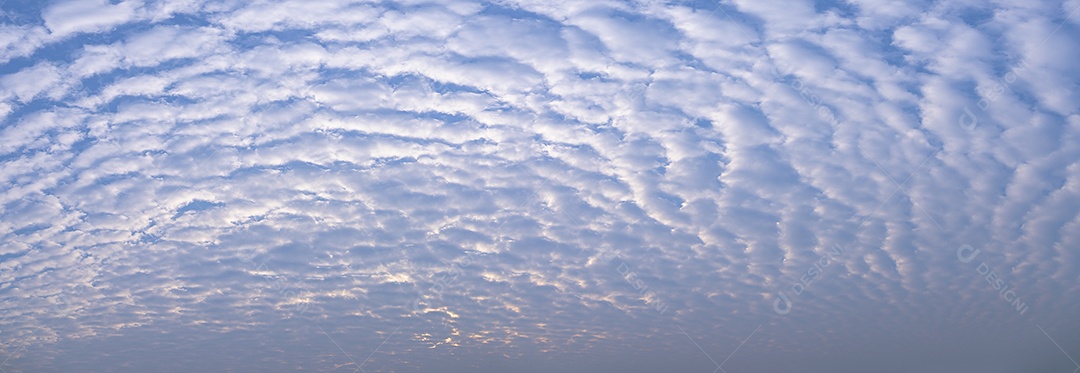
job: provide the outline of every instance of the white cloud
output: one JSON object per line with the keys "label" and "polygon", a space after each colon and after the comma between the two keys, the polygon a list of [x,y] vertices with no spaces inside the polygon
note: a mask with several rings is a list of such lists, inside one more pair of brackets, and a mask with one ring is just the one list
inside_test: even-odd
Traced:
{"label": "white cloud", "polygon": [[99,32],[123,24],[132,20],[141,1],[125,1],[113,3],[103,0],[70,0],[51,5],[43,11],[42,16],[46,26],[55,37],[66,37],[76,33],[85,32]]}
{"label": "white cloud", "polygon": [[34,66],[24,69],[14,74],[7,75],[0,80],[5,98],[13,98],[19,102],[25,104],[42,95],[55,99],[64,93],[62,89],[63,83],[61,72],[56,66],[50,63],[41,63]]}

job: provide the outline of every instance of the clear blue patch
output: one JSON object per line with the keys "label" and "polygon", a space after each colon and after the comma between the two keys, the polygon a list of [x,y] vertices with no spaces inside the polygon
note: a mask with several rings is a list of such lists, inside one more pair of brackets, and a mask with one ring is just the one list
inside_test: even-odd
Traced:
{"label": "clear blue patch", "polygon": [[112,184],[116,182],[135,178],[141,175],[140,173],[136,172],[127,172],[129,173],[117,174],[112,174],[101,177],[95,180],[99,186],[106,186]]}
{"label": "clear blue patch", "polygon": [[42,230],[47,229],[53,225],[45,223],[41,223],[39,224],[35,224],[29,225],[19,229],[14,230],[11,235],[20,236],[25,235]]}
{"label": "clear blue patch", "polygon": [[2,254],[0,254],[0,263],[21,257],[22,256],[29,252],[29,250],[26,251],[12,253]]}
{"label": "clear blue patch", "polygon": [[601,82],[604,78],[604,75],[599,73],[591,72],[579,72],[577,75],[580,79],[585,80],[601,80]]}
{"label": "clear blue patch", "polygon": [[251,50],[260,47],[272,47],[274,43],[268,43],[268,41],[276,41],[282,45],[295,44],[314,43],[319,44],[318,40],[315,36],[316,31],[308,29],[287,29],[283,30],[273,30],[257,32],[242,33],[237,35],[227,43],[241,50]]}
{"label": "clear blue patch", "polygon": [[49,3],[45,1],[35,0],[8,0],[4,1],[0,1],[0,22],[5,24],[26,25],[32,24],[39,25],[43,25],[44,23],[41,17],[42,12]]}
{"label": "clear blue patch", "polygon": [[500,16],[512,19],[544,20],[554,22],[554,21],[544,15],[532,12],[519,8],[502,6],[492,3],[488,3],[486,7],[480,12],[481,15],[492,16]]}
{"label": "clear blue patch", "polygon": [[845,1],[827,0],[817,0],[814,2],[815,12],[820,13],[824,13],[828,11],[832,11],[845,18],[855,18],[858,14],[858,8],[853,4]]}
{"label": "clear blue patch", "polygon": [[197,199],[192,201],[180,208],[172,218],[175,219],[184,214],[188,212],[195,212],[208,210],[216,207],[220,207],[226,205],[223,203]]}
{"label": "clear blue patch", "polygon": [[986,7],[980,8],[969,7],[957,11],[956,16],[965,23],[977,28],[994,20],[995,13],[995,9]]}

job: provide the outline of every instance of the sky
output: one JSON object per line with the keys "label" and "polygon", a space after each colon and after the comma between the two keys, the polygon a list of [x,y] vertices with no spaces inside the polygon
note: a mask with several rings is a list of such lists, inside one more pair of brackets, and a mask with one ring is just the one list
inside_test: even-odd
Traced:
{"label": "sky", "polygon": [[1080,372],[1080,25],[1080,1],[706,0],[381,0],[0,0],[0,373],[33,372],[797,372]]}

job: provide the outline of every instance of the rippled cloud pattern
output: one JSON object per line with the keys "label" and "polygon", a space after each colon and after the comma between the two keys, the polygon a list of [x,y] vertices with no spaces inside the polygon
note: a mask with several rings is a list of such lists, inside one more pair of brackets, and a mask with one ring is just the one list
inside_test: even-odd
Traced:
{"label": "rippled cloud pattern", "polygon": [[1080,368],[1080,164],[1080,1],[810,1],[302,0],[0,0],[0,370],[7,372],[212,372],[329,371],[352,372],[1069,372]]}

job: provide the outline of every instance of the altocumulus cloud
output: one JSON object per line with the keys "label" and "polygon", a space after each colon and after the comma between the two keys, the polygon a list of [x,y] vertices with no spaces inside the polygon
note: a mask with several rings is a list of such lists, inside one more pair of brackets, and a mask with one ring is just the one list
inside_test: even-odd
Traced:
{"label": "altocumulus cloud", "polygon": [[1079,1],[978,2],[962,1],[422,1],[2,0],[0,10],[0,367],[6,371],[551,371],[1068,372],[1079,368],[1080,190]]}

